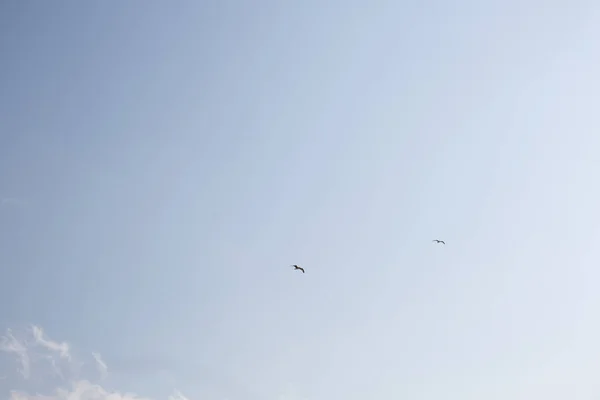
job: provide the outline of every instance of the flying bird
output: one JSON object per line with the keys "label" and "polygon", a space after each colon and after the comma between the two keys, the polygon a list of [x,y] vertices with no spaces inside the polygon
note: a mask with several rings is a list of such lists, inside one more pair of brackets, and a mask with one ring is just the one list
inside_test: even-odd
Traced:
{"label": "flying bird", "polygon": [[445,242],[442,240],[436,240],[438,239],[432,241],[435,242],[439,244],[440,243],[444,244],[445,246]]}
{"label": "flying bird", "polygon": [[301,273],[305,273],[305,270],[301,267],[300,267],[297,265],[292,265],[293,268],[294,266],[294,270],[299,270],[303,272]]}

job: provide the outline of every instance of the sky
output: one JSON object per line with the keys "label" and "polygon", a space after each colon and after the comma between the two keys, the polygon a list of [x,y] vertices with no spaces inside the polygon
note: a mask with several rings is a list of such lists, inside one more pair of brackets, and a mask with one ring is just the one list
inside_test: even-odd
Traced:
{"label": "sky", "polygon": [[[0,394],[9,400],[128,400],[133,398],[161,400],[498,399],[600,399],[600,293],[597,243],[600,239],[599,134],[600,4],[594,1],[359,1],[347,0],[287,2],[267,0],[41,2],[9,0],[0,2]],[[307,273],[292,270],[291,263],[303,266]]]}

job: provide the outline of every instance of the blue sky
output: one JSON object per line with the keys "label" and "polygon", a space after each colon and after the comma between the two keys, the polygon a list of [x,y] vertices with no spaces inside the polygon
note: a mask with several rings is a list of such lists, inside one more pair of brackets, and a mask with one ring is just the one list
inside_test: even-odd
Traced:
{"label": "blue sky", "polygon": [[[102,386],[101,395],[133,392],[150,399],[387,399],[591,399],[599,397],[600,341],[597,242],[600,238],[599,127],[600,6],[592,1],[499,1],[361,2],[189,1],[96,2],[3,2],[0,6],[0,198],[0,323],[3,330],[0,391],[18,390],[22,400],[33,399],[36,392],[57,397],[56,386],[74,391],[73,399],[98,398],[77,390],[86,380]],[[19,376],[15,354],[32,362],[30,377]],[[95,351],[108,367],[106,377],[93,370]],[[307,274],[291,271],[289,264],[302,264]],[[431,244],[433,238],[445,239],[447,246]]]}

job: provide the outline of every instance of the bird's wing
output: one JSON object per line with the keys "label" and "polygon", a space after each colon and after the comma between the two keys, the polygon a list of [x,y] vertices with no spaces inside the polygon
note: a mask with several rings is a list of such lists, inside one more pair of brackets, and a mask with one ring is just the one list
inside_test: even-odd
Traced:
{"label": "bird's wing", "polygon": [[442,242],[445,246],[445,242],[444,241],[440,241],[441,244]]}
{"label": "bird's wing", "polygon": [[305,273],[305,270],[302,268],[298,268],[304,273]]}

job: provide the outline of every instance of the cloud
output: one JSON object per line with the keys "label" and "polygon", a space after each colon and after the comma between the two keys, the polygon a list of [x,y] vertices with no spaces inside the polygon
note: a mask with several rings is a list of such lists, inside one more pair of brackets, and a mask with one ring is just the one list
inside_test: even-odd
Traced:
{"label": "cloud", "polygon": [[55,358],[55,357],[48,355],[47,355],[43,358],[47,359],[51,366],[54,373],[54,374],[62,379],[64,379],[64,375]]}
{"label": "cloud", "polygon": [[150,400],[143,397],[139,397],[134,394],[114,392],[110,392],[101,387],[86,380],[81,380],[72,383],[69,389],[60,388],[55,390],[55,393],[51,395],[33,395],[20,391],[11,391],[9,399],[12,400]]}
{"label": "cloud", "polygon": [[29,378],[30,374],[30,360],[27,348],[25,344],[21,341],[17,340],[10,329],[7,329],[5,336],[0,337],[0,351],[8,353],[13,353],[17,358],[20,364],[20,368],[19,371],[25,379]]}
{"label": "cloud", "polygon": [[[15,384],[25,385],[26,390],[12,390],[7,393],[0,393],[10,400],[151,400],[139,395],[107,389],[80,375],[80,367],[84,362],[75,359],[71,352],[71,346],[66,342],[60,342],[50,339],[39,326],[33,325],[22,334],[16,334],[10,329],[6,330],[6,334],[0,337],[0,351],[15,356],[19,365],[19,371],[24,379],[20,384],[17,379],[10,379],[2,375],[0,380],[9,381]],[[90,358],[104,379],[108,376],[109,369],[99,353],[93,352]],[[167,400],[189,400],[185,395],[176,390]],[[68,368],[60,369],[59,362]],[[49,366],[53,373],[48,374]],[[40,387],[47,388],[40,391]]]}
{"label": "cloud", "polygon": [[107,377],[108,369],[107,364],[103,361],[100,354],[93,351],[92,355],[95,360],[97,368],[103,378]]}
{"label": "cloud", "polygon": [[42,346],[51,351],[59,352],[61,358],[72,360],[69,352],[69,345],[65,342],[59,343],[51,340],[45,336],[43,330],[39,327],[34,325],[32,328],[34,338],[36,344]]}
{"label": "cloud", "polygon": [[180,392],[176,390],[173,395],[169,396],[169,399],[167,400],[190,400]]}
{"label": "cloud", "polygon": [[[72,383],[69,389],[58,388],[52,395],[41,395],[37,394],[33,395],[26,392],[14,390],[10,392],[9,400],[152,400],[145,397],[141,397],[132,393],[121,393],[117,391],[109,391],[99,385],[90,382],[86,380],[81,380]],[[169,396],[168,400],[190,400],[178,391],[175,391],[173,395]]]}

